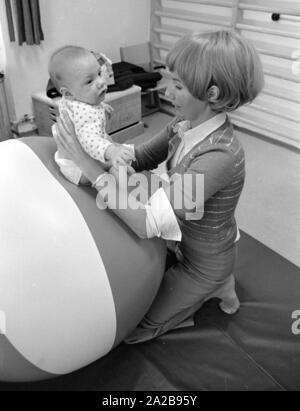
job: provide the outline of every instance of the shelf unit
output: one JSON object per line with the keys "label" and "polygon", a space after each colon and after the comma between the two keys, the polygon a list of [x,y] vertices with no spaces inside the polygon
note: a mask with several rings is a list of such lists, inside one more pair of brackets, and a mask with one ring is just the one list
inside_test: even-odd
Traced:
{"label": "shelf unit", "polygon": [[[232,121],[239,126],[290,145],[299,149],[300,145],[300,7],[300,1],[258,0],[151,0],[151,42],[153,46],[153,55],[156,64],[164,64],[167,52],[182,35],[192,31],[203,31],[228,28],[239,32],[252,41],[261,57],[265,75],[265,86],[260,96],[251,104],[241,108],[231,115]],[[278,21],[273,21],[271,17],[273,13],[278,13],[283,17]]]}

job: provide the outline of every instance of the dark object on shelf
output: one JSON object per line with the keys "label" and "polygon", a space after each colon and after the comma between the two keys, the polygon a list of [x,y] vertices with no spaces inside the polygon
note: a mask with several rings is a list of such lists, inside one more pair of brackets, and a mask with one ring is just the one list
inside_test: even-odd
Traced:
{"label": "dark object on shelf", "polygon": [[115,79],[115,85],[109,86],[107,91],[117,91],[122,89],[124,81],[126,83],[130,81],[134,84],[140,86],[144,92],[148,88],[152,88],[156,87],[157,83],[162,77],[160,73],[156,72],[147,72],[141,67],[137,65],[133,64],[129,62],[121,61],[112,65]]}
{"label": "dark object on shelf", "polygon": [[281,16],[280,15],[279,13],[272,13],[272,16],[271,17],[273,21],[279,21]]}

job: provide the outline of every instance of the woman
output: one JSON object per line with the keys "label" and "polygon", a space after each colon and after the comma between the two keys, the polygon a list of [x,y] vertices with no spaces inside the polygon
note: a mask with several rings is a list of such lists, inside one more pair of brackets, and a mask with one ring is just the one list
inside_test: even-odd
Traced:
{"label": "woman", "polygon": [[[166,94],[175,106],[178,116],[149,142],[135,149],[135,161],[130,172],[155,169],[160,163],[166,160],[169,183],[167,187],[159,188],[146,203],[137,207],[118,208],[109,198],[106,203],[140,238],[161,236],[169,241],[169,245],[176,257],[174,263],[167,269],[158,293],[150,309],[141,323],[126,341],[132,343],[146,341],[184,324],[207,299],[218,296],[221,300],[220,308],[227,313],[233,314],[240,307],[235,291],[234,276],[237,242],[239,236],[234,214],[244,184],[245,170],[244,152],[235,135],[227,113],[253,100],[263,88],[263,74],[261,62],[253,46],[239,34],[229,31],[219,31],[213,33],[191,34],[178,41],[168,54],[167,59],[170,80]],[[63,146],[98,191],[98,203],[104,200],[101,192],[106,174],[102,166],[88,157],[81,148],[76,139],[73,126],[69,119],[64,119],[69,132],[59,118],[58,123],[58,144]],[[118,192],[127,197],[127,186],[116,170],[112,167],[108,172],[116,178]],[[199,197],[199,184],[203,190],[203,195]]]}

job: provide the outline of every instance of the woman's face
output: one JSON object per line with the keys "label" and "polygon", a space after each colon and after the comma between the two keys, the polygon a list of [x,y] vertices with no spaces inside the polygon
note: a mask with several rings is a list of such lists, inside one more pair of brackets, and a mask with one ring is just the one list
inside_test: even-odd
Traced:
{"label": "woman's face", "polygon": [[166,97],[170,99],[176,110],[176,114],[182,116],[187,120],[192,121],[196,121],[199,117],[201,118],[204,113],[209,108],[209,104],[194,97],[193,97],[176,72],[170,72],[168,76],[169,82],[168,86],[165,93]]}

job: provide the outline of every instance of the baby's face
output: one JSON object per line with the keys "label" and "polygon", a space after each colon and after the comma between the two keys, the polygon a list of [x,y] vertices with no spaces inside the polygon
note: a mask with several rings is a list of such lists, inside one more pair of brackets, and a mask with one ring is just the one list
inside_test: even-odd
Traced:
{"label": "baby's face", "polygon": [[92,53],[80,58],[71,66],[72,72],[68,74],[68,78],[66,80],[68,89],[76,100],[92,105],[99,105],[104,100],[107,89],[107,84],[105,79],[101,72],[101,68]]}

